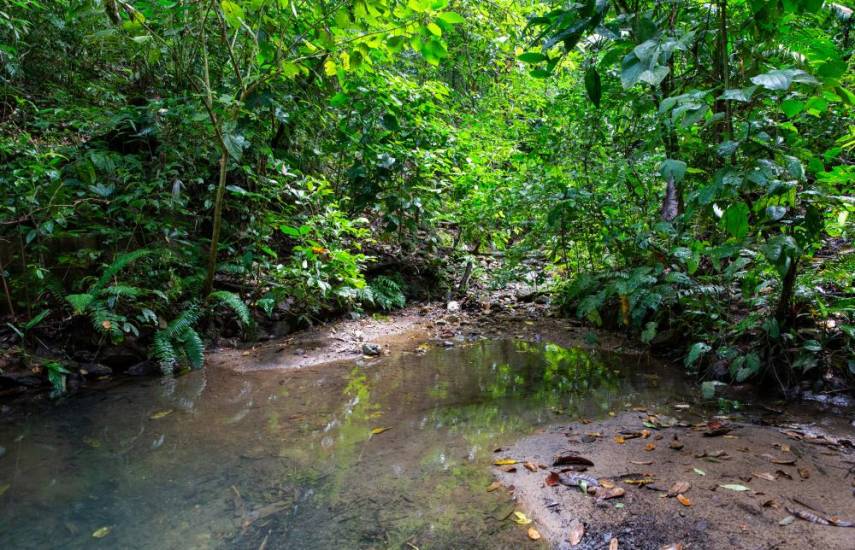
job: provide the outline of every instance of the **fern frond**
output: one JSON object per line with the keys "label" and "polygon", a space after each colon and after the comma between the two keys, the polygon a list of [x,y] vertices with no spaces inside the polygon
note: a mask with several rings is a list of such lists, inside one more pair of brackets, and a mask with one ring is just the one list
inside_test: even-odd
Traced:
{"label": "fern frond", "polygon": [[380,276],[369,283],[368,288],[371,294],[373,303],[382,310],[388,311],[394,309],[403,308],[406,303],[406,298],[400,284],[391,278],[383,276]]}
{"label": "fern frond", "polygon": [[144,289],[129,285],[116,284],[103,289],[99,292],[101,296],[118,297],[128,297],[135,298],[143,295],[148,292]]}
{"label": "fern frond", "polygon": [[107,285],[116,274],[130,264],[142,257],[154,253],[149,249],[139,249],[134,251],[117,256],[109,266],[104,271],[101,276],[95,284],[90,290],[90,293],[96,294]]}
{"label": "fern frond", "polygon": [[204,345],[200,336],[193,328],[187,328],[181,336],[180,340],[183,354],[189,365],[194,369],[198,369],[202,367],[204,363]]}
{"label": "fern frond", "polygon": [[178,360],[178,356],[171,340],[165,335],[163,331],[159,331],[154,337],[151,350],[151,355],[158,361],[162,374],[167,375],[171,375]]}
{"label": "fern frond", "polygon": [[79,315],[85,312],[95,298],[92,294],[85,293],[83,294],[73,294],[65,296],[66,301],[72,306],[75,314]]}
{"label": "fern frond", "polygon": [[209,298],[213,299],[228,307],[236,314],[240,321],[244,326],[248,326],[252,324],[252,320],[250,310],[242,299],[235,293],[227,291],[215,291],[210,293]]}

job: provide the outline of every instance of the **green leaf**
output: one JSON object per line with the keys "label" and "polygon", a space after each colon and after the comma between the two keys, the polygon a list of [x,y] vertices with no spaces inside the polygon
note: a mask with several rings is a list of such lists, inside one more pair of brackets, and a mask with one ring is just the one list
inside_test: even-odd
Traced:
{"label": "green leaf", "polygon": [[518,56],[517,60],[527,63],[539,63],[548,60],[548,57],[542,53],[538,52],[527,52]]}
{"label": "green leaf", "polygon": [[774,70],[751,78],[751,82],[766,89],[774,91],[787,91],[794,82],[809,84],[819,84],[814,78],[803,70],[793,69],[786,69],[782,70]]}
{"label": "green leaf", "polygon": [[688,355],[685,360],[685,364],[687,367],[692,365],[696,363],[700,357],[711,350],[710,346],[704,342],[697,342],[691,347]]}
{"label": "green leaf", "polygon": [[681,182],[684,178],[687,171],[687,164],[683,161],[672,159],[666,159],[660,167],[660,175],[667,180],[673,179],[675,183]]}
{"label": "green leaf", "polygon": [[466,21],[464,17],[457,13],[452,11],[449,11],[441,13],[436,17],[442,21],[450,25],[462,24]]}
{"label": "green leaf", "polygon": [[591,66],[587,70],[584,78],[586,91],[589,98],[597,108],[600,106],[601,94],[601,79],[595,67]]}
{"label": "green leaf", "polygon": [[727,89],[720,97],[720,99],[744,102],[749,102],[753,94],[757,88],[757,86],[751,86],[740,89]]}
{"label": "green leaf", "polygon": [[711,399],[715,396],[716,386],[715,382],[711,381],[706,381],[701,384],[702,391],[702,395],[704,399]]}
{"label": "green leaf", "polygon": [[801,113],[804,108],[804,103],[801,101],[790,99],[786,99],[781,104],[781,110],[788,118],[792,118]]}
{"label": "green leaf", "polygon": [[749,215],[750,211],[747,205],[742,202],[738,202],[729,206],[722,217],[723,222],[728,233],[739,241],[747,236],[749,228]]}

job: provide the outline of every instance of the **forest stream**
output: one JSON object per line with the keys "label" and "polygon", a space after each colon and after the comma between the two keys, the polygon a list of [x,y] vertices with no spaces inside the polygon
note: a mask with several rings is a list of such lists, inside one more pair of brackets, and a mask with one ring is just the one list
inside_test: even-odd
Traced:
{"label": "forest stream", "polygon": [[[642,407],[646,414],[674,414],[674,406],[695,408],[697,388],[682,371],[650,360],[643,354],[626,354],[515,339],[480,338],[449,347],[423,344],[413,350],[291,370],[235,368],[234,362],[252,359],[212,355],[210,367],[172,378],[117,382],[108,391],[88,390],[58,401],[28,403],[22,410],[8,411],[0,428],[0,492],[6,493],[0,513],[0,547],[5,548],[486,548],[548,547],[569,544],[560,536],[530,541],[529,502],[494,482],[494,465],[519,438],[558,433],[563,422],[585,422],[580,431],[593,433]],[[815,421],[851,431],[842,417],[813,412]],[[703,527],[692,523],[693,548],[717,548],[704,540]],[[854,513],[851,476],[837,489]],[[596,533],[584,548],[608,547],[609,534]],[[521,467],[505,467],[502,476],[535,475]],[[853,530],[802,523],[801,528],[847,531]],[[686,416],[695,421],[707,414],[699,407]],[[845,472],[830,471],[814,476],[842,478]],[[643,543],[621,547],[647,548]]]}

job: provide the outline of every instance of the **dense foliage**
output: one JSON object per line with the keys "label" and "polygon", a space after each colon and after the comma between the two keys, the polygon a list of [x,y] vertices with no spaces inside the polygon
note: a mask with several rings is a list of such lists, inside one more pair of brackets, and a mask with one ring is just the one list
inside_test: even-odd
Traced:
{"label": "dense foliage", "polygon": [[[0,256],[5,312],[17,343],[26,348],[95,348],[123,344],[146,348],[165,370],[202,363],[203,338],[225,331],[252,338],[257,324],[288,317],[306,322],[337,312],[402,308],[408,286],[398,272],[417,257],[440,274],[454,268],[435,264],[488,250],[505,256],[508,277],[525,274],[523,259],[540,258],[539,280],[548,283],[565,312],[604,326],[629,330],[647,344],[678,350],[688,367],[740,382],[755,376],[788,383],[809,372],[855,373],[852,226],[855,133],[850,6],[814,0],[728,0],[536,2],[449,0],[0,0]],[[400,262],[376,262],[380,249]],[[233,311],[235,321],[223,322],[219,311]]]}

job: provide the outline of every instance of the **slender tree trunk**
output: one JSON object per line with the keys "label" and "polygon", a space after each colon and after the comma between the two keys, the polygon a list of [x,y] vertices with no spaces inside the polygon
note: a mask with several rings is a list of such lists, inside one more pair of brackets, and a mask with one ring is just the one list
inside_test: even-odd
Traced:
{"label": "slender tree trunk", "polygon": [[205,279],[204,294],[207,297],[211,292],[213,288],[213,282],[217,263],[219,239],[222,220],[222,214],[228,164],[228,152],[224,150],[221,155],[219,177],[215,200],[213,219],[213,226],[210,247],[206,280]]}
{"label": "slender tree trunk", "polygon": [[782,329],[790,324],[791,320],[790,317],[792,302],[796,280],[798,265],[798,258],[794,258],[789,267],[782,280],[782,288],[776,310],[775,318]]}

